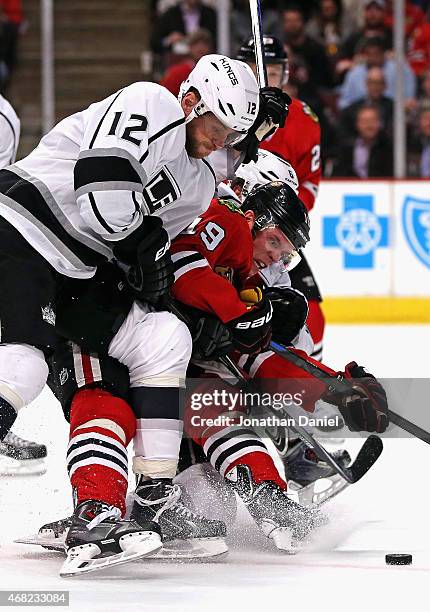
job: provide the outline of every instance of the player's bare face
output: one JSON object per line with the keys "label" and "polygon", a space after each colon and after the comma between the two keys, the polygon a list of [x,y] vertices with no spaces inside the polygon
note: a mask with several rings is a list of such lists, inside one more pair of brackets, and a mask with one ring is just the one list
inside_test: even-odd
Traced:
{"label": "player's bare face", "polygon": [[[281,88],[282,82],[284,72],[284,68],[283,64],[266,64],[268,87],[276,87]],[[252,63],[249,63],[249,67],[250,66],[255,76],[257,76],[256,64]]]}
{"label": "player's bare face", "polygon": [[253,242],[253,259],[255,269],[262,269],[267,267],[274,263],[289,260],[292,255],[296,253],[294,246],[277,226],[272,226],[257,232]]}
{"label": "player's bare face", "polygon": [[231,141],[238,137],[238,133],[224,126],[213,114],[209,112],[201,116],[194,119],[187,124],[187,128],[186,149],[189,156],[195,158],[200,159],[206,157],[211,153],[230,144]]}

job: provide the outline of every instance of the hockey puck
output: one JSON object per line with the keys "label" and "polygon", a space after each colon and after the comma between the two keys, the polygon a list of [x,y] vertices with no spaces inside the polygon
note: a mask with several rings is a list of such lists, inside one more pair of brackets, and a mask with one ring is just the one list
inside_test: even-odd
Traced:
{"label": "hockey puck", "polygon": [[386,554],[385,557],[386,564],[391,565],[411,565],[412,563],[412,555],[410,554]]}

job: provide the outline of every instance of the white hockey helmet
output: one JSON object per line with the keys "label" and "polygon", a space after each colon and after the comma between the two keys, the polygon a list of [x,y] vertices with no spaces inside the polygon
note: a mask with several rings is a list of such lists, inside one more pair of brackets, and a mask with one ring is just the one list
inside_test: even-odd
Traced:
{"label": "white hockey helmet", "polygon": [[250,162],[246,164],[241,164],[235,173],[235,177],[243,180],[242,195],[242,199],[246,198],[253,188],[274,181],[281,181],[287,184],[298,194],[299,182],[295,171],[291,164],[275,154],[265,150],[259,149],[258,154],[258,158],[256,162]]}
{"label": "white hockey helmet", "polygon": [[191,88],[196,89],[200,96],[200,101],[187,118],[187,122],[208,112],[212,112],[224,126],[235,131],[226,143],[230,146],[240,141],[255,121],[259,110],[259,88],[253,72],[246,63],[216,54],[208,54],[199,60],[187,79],[181,85],[179,95],[179,102]]}

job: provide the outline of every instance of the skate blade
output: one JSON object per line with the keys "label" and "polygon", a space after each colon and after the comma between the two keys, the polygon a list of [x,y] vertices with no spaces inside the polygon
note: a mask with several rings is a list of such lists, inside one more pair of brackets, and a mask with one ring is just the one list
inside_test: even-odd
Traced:
{"label": "skate blade", "polygon": [[161,549],[162,545],[161,537],[157,533],[151,532],[145,532],[145,538],[135,542],[130,549],[110,556],[97,558],[96,556],[101,553],[98,546],[94,544],[89,544],[75,547],[69,550],[66,561],[62,565],[59,575],[64,578],[76,576],[92,572],[99,571],[106,568],[130,562],[144,557]]}
{"label": "skate blade", "polygon": [[330,477],[321,478],[308,485],[301,487],[292,481],[289,481],[289,488],[288,497],[306,507],[311,508],[315,508],[322,505],[336,496],[350,484],[339,475],[336,474]]}
{"label": "skate blade", "polygon": [[220,556],[228,553],[228,547],[224,538],[218,537],[210,538],[195,538],[184,540],[179,539],[163,542],[163,548],[158,552],[147,557],[148,559],[163,560],[181,560],[206,559]]}
{"label": "skate blade", "polygon": [[60,537],[51,536],[49,537],[44,537],[36,534],[27,538],[21,538],[14,540],[15,543],[27,545],[33,545],[40,546],[46,549],[65,553],[65,541],[66,533]]}
{"label": "skate blade", "polygon": [[9,457],[0,456],[0,476],[17,476],[38,475],[42,475],[46,473],[47,469],[44,459],[20,460],[13,459]]}

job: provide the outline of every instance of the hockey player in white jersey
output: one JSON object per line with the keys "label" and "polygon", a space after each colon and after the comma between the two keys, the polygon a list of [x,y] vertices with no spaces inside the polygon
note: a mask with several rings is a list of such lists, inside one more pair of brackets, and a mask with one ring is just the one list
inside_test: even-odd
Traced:
{"label": "hockey player in white jersey", "polygon": [[[10,431],[0,443],[0,474],[4,475],[29,474],[43,474],[46,470],[44,459],[46,455],[46,446],[23,439],[11,432]],[[4,97],[0,95],[0,169],[12,164],[15,160],[19,143],[20,131],[20,121],[13,107]]]}
{"label": "hockey player in white jersey", "polygon": [[[177,182],[167,169],[170,163],[181,160],[185,177],[194,175],[186,165],[201,164],[195,185],[207,190],[207,162],[201,160],[212,152],[241,141],[258,117],[259,97],[255,79],[245,64],[214,55],[202,59],[191,74],[178,102],[162,87],[149,83],[136,83],[59,123],[28,157],[0,173],[0,196],[1,236],[0,267],[4,289],[0,301],[3,343],[0,350],[1,437],[8,431],[19,409],[37,397],[47,377],[45,358],[55,344],[55,298],[64,276],[86,280],[94,275],[97,265],[113,257],[131,267],[128,280],[143,302],[155,303],[166,294],[173,279],[171,259],[168,252],[169,242],[195,215],[196,211],[181,196]],[[117,531],[106,517],[118,518],[118,512],[96,502],[90,509],[77,506],[75,529],[71,530],[71,549],[79,544],[77,533],[83,534],[83,545],[93,557],[104,529],[113,543],[109,550],[103,548],[102,555],[115,555],[118,563],[148,553],[148,546],[158,547],[159,539],[151,524],[143,526],[117,524]],[[177,357],[169,361],[169,373],[156,367],[163,362],[161,351],[153,368],[147,363],[142,387],[179,387],[183,367],[189,357],[190,345],[188,332],[179,321],[172,322],[173,315],[152,313],[148,308],[135,305],[124,325],[137,324],[156,318],[169,340],[161,349]],[[130,350],[119,342],[111,352],[130,368]],[[88,527],[87,510],[92,515],[101,517],[96,530],[89,535]],[[140,549],[142,530],[149,533]],[[281,120],[288,110],[281,105]],[[147,465],[148,477],[154,473]],[[156,472],[164,472],[157,463]]]}

